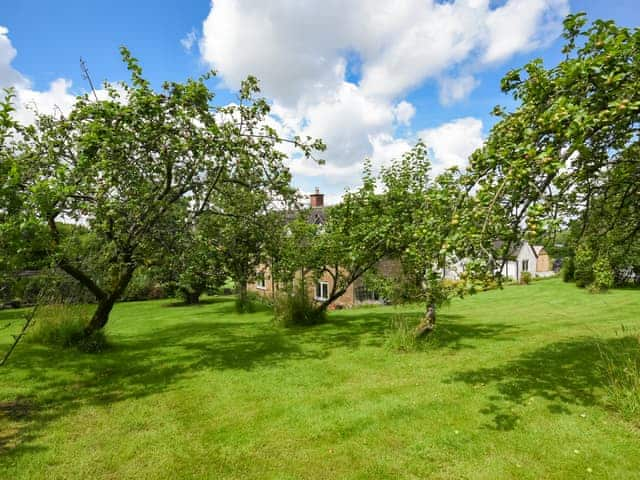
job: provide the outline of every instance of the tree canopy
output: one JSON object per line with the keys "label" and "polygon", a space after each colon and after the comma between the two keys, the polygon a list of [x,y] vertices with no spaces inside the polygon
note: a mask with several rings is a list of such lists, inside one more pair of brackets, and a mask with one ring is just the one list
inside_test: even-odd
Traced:
{"label": "tree canopy", "polygon": [[[10,236],[31,229],[44,236],[52,263],[76,279],[97,298],[98,306],[87,328],[87,334],[103,327],[116,300],[121,296],[137,267],[167,252],[168,233],[193,226],[193,218],[204,213],[225,214],[217,200],[228,184],[240,189],[265,191],[273,199],[289,194],[290,173],[283,163],[284,154],[277,147],[283,140],[264,122],[269,110],[267,102],[255,96],[259,91],[256,79],[249,77],[240,87],[238,104],[217,108],[212,107],[214,93],[206,86],[211,74],[182,83],[166,82],[158,93],[144,77],[138,61],[123,47],[122,56],[131,74],[130,82],[106,86],[108,99],[95,101],[87,95],[79,96],[69,115],[39,115],[34,125],[18,126],[10,120],[11,96],[6,97],[0,109],[0,141],[6,142],[9,129],[14,131],[10,150],[4,150],[1,169],[11,171],[2,184],[3,242],[9,242]],[[59,221],[88,226],[104,269],[98,272],[89,271],[76,255],[74,230],[63,232],[59,227]],[[320,142],[305,143],[297,138],[290,140],[308,156],[314,148],[323,148]]]}
{"label": "tree canopy", "polygon": [[470,170],[478,185],[477,196],[481,203],[483,214],[502,229],[501,235],[511,241],[526,237],[534,239],[544,232],[554,232],[570,223],[578,225],[572,230],[574,243],[588,242],[595,251],[594,261],[613,249],[636,250],[640,233],[640,147],[638,136],[640,125],[640,30],[621,27],[610,21],[597,20],[588,26],[584,13],[567,16],[564,23],[565,57],[557,66],[547,69],[539,58],[508,73],[501,82],[503,91],[512,95],[520,105],[510,112],[497,106],[494,112],[499,119],[482,148],[472,155]]}

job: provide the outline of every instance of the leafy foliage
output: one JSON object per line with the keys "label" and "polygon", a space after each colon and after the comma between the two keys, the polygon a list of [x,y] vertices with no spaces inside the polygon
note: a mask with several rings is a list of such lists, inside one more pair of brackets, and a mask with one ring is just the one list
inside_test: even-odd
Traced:
{"label": "leafy foliage", "polygon": [[[436,176],[430,176],[431,164],[424,144],[418,143],[411,151],[382,172],[381,176],[393,250],[402,265],[402,273],[394,278],[380,278],[376,286],[389,299],[395,302],[410,301],[420,301],[427,304],[423,330],[418,329],[418,335],[435,328],[435,310],[455,296],[461,297],[476,291],[476,283],[491,276],[491,265],[484,254],[479,231],[483,219],[477,215],[475,208],[476,200],[470,193],[472,186],[468,177],[454,167]],[[465,267],[458,281],[453,282],[445,277],[452,263],[465,259]]]}
{"label": "leafy foliage", "polygon": [[562,278],[564,282],[571,282],[575,280],[575,261],[573,256],[565,258],[564,262],[562,266]]}
{"label": "leafy foliage", "polygon": [[188,304],[198,304],[201,296],[206,291],[213,291],[223,285],[227,277],[227,273],[224,267],[218,232],[209,228],[208,213],[204,213],[194,220],[194,225],[185,224],[175,232],[172,240],[173,248],[170,254],[159,261],[160,279],[164,288],[168,291],[184,300]]}
{"label": "leafy foliage", "polygon": [[586,245],[582,245],[577,249],[574,263],[575,261],[575,266],[574,277],[577,287],[585,287],[591,284],[594,279],[593,268],[593,264],[595,260],[592,250]]}
{"label": "leafy foliage", "polygon": [[139,301],[144,300],[165,298],[168,292],[161,283],[162,277],[157,268],[143,266],[136,270],[122,297],[122,300],[129,301]]}
{"label": "leafy foliage", "polygon": [[591,286],[596,291],[605,291],[613,287],[614,283],[614,276],[610,261],[604,256],[600,256],[593,264],[593,273],[594,279]]}
{"label": "leafy foliage", "polygon": [[[224,214],[218,202],[225,187],[268,192],[271,199],[289,191],[290,174],[282,162],[285,155],[276,148],[282,141],[264,121],[269,109],[267,102],[254,96],[260,91],[256,79],[250,76],[240,87],[239,104],[218,108],[210,106],[214,96],[206,84],[212,74],[182,83],[165,82],[160,92],[154,91],[136,59],[123,47],[122,57],[131,75],[131,82],[105,86],[109,96],[106,100],[94,101],[87,95],[78,97],[70,115],[58,117],[39,115],[35,125],[24,127],[10,121],[11,96],[0,105],[0,140],[4,143],[12,131],[18,133],[8,152],[3,151],[1,168],[11,173],[0,188],[0,212],[7,212],[2,231],[2,244],[18,249],[24,232],[34,232],[42,237],[51,263],[69,274],[95,296],[99,305],[87,327],[87,335],[106,325],[113,304],[122,296],[137,267],[160,262],[181,237],[173,234],[189,228],[202,213]],[[89,267],[76,248],[81,230],[90,231],[95,253],[93,266]],[[313,149],[322,147],[321,142],[304,143],[298,138],[290,140],[309,156]],[[63,230],[58,226],[62,220],[87,227]],[[251,182],[244,182],[246,174],[251,176]]]}
{"label": "leafy foliage", "polygon": [[[556,67],[548,68],[538,59],[508,73],[502,81],[502,89],[520,103],[512,113],[498,107],[493,111],[500,119],[493,128],[483,148],[471,155],[471,172],[478,187],[479,211],[490,220],[486,232],[489,238],[504,238],[509,244],[525,236],[532,240],[563,227],[563,223],[572,220],[571,247],[586,243],[593,254],[589,261],[596,261],[607,249],[617,251],[621,263],[611,263],[621,267],[632,258],[637,258],[640,229],[640,173],[638,128],[640,124],[640,93],[637,88],[640,78],[640,30],[620,27],[609,21],[597,20],[588,26],[584,14],[574,14],[565,19],[565,58]],[[587,259],[585,251],[576,255],[576,283],[586,285],[593,281],[585,266]]]}

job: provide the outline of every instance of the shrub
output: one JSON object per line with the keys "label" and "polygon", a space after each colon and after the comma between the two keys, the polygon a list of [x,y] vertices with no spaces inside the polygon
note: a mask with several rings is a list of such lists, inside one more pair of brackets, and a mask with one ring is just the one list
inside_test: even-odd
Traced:
{"label": "shrub", "polygon": [[628,420],[640,425],[640,335],[622,338],[622,348],[600,348],[603,364],[604,375],[606,382],[606,389],[607,401],[610,406]]}
{"label": "shrub", "polygon": [[605,257],[600,257],[593,263],[593,271],[594,279],[591,285],[590,290],[594,292],[603,292],[613,287],[614,283],[614,273],[609,260]]}
{"label": "shrub", "polygon": [[122,301],[136,301],[158,299],[167,297],[167,291],[161,283],[158,272],[148,268],[141,268],[135,272],[125,292],[122,297]]}
{"label": "shrub", "polygon": [[[487,279],[487,280],[483,282],[482,289],[482,291],[488,291],[493,290],[499,288],[499,284],[496,280],[492,279]],[[474,292],[469,292],[472,293]]]}
{"label": "shrub", "polygon": [[530,272],[525,271],[524,273],[523,271],[520,277],[520,283],[525,285],[529,285],[530,284],[532,280],[532,276]]}
{"label": "shrub", "polygon": [[239,314],[250,313],[254,313],[254,307],[251,301],[237,297],[234,302],[234,308],[235,312]]}
{"label": "shrub", "polygon": [[582,245],[577,249],[574,261],[575,268],[574,273],[574,278],[577,286],[583,288],[589,285],[593,282],[594,278],[593,265],[594,261],[593,256],[593,252],[586,246]]}
{"label": "shrub", "polygon": [[391,320],[389,328],[385,334],[385,347],[392,351],[405,353],[418,350],[424,340],[416,338],[416,323],[415,318],[400,314],[395,314]]}
{"label": "shrub", "polygon": [[95,301],[95,297],[74,279],[63,273],[54,270],[44,269],[33,275],[25,276],[5,277],[0,286],[2,294],[2,301],[26,305],[32,305],[55,298],[63,299],[65,303],[90,303]]}
{"label": "shrub", "polygon": [[326,313],[318,309],[306,290],[302,286],[297,286],[290,292],[279,294],[276,298],[273,305],[274,313],[274,324],[285,327],[296,326],[307,326],[321,323],[326,320]]}
{"label": "shrub", "polygon": [[575,280],[575,264],[574,257],[573,256],[563,259],[562,272],[562,278],[564,282],[571,282]]}
{"label": "shrub", "polygon": [[89,353],[95,353],[103,351],[109,346],[106,337],[102,329],[87,337],[84,332],[90,318],[91,307],[86,305],[55,304],[43,306],[38,310],[32,326],[26,338],[31,342],[59,348],[76,348],[81,351]]}
{"label": "shrub", "polygon": [[265,303],[258,294],[252,292],[248,292],[244,299],[239,295],[235,300],[234,306],[236,313],[242,314],[247,313],[254,313],[259,309],[259,305]]}

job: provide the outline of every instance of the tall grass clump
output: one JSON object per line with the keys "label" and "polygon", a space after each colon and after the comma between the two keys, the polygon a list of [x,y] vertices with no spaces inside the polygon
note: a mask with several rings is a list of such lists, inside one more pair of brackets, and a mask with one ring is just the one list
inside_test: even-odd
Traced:
{"label": "tall grass clump", "polygon": [[239,297],[235,299],[234,304],[234,309],[236,313],[241,314],[250,313],[254,313],[256,309],[253,301],[247,296],[246,298]]}
{"label": "tall grass clump", "polygon": [[606,383],[606,394],[608,404],[625,418],[640,426],[640,335],[622,337],[622,346],[616,349],[600,347],[600,351],[603,362],[603,371]]}
{"label": "tall grass clump", "polygon": [[565,282],[573,282],[575,279],[575,265],[574,256],[564,257],[561,272],[562,280]]}
{"label": "tall grass clump", "polygon": [[416,334],[416,321],[413,317],[401,314],[395,314],[391,319],[389,327],[385,333],[385,347],[390,350],[396,352],[401,352],[405,353],[419,350],[427,340],[418,338]]}
{"label": "tall grass clump", "polygon": [[271,301],[266,297],[253,292],[249,292],[244,295],[240,295],[235,299],[234,306],[235,312],[239,314],[251,313],[255,313],[262,310],[271,308]]}
{"label": "tall grass clump", "polygon": [[107,339],[102,329],[87,336],[84,331],[90,320],[93,306],[87,305],[52,304],[41,306],[34,319],[34,323],[27,336],[28,341],[48,346],[67,349],[74,348],[87,353],[97,353],[105,350],[108,346]]}
{"label": "tall grass clump", "polygon": [[296,286],[291,291],[277,295],[273,305],[274,315],[274,324],[285,327],[296,326],[308,326],[323,323],[326,319],[326,314],[324,310],[318,309],[314,301],[312,300],[303,286]]}

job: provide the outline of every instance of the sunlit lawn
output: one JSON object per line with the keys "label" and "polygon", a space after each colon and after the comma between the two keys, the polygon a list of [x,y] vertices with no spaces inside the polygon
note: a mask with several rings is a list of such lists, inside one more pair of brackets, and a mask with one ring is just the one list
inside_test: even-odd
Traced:
{"label": "sunlit lawn", "polygon": [[[424,352],[400,355],[384,348],[385,329],[396,310],[390,307],[333,312],[327,324],[297,331],[273,328],[268,311],[237,316],[231,299],[217,299],[198,307],[170,307],[168,301],[119,304],[107,331],[115,348],[103,354],[93,355],[59,351],[26,343],[19,346],[7,367],[0,371],[0,479],[278,478],[489,478],[600,478],[627,479],[640,477],[640,430],[607,407],[598,345],[621,346],[621,325],[632,331],[640,331],[640,291],[628,290],[595,296],[554,279],[482,294],[456,302],[440,313],[437,336]],[[0,348],[3,352],[19,325],[16,311],[1,311],[0,328],[11,321],[11,327],[0,331]]]}

